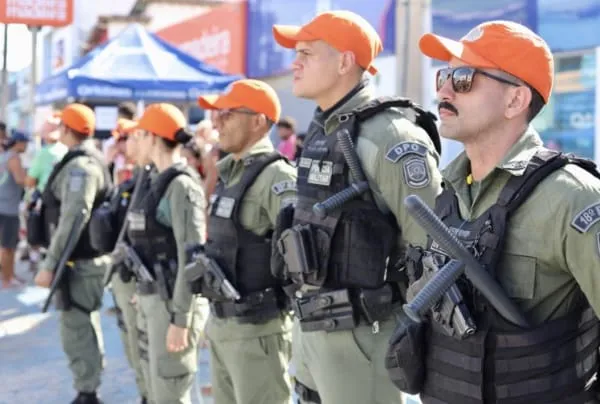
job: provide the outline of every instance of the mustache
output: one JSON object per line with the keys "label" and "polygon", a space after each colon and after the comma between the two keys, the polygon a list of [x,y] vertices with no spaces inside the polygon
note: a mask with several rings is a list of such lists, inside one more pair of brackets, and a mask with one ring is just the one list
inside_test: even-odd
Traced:
{"label": "mustache", "polygon": [[448,110],[452,112],[456,115],[458,116],[458,111],[453,105],[448,102],[444,101],[443,101],[438,104],[438,113],[441,109],[445,109]]}

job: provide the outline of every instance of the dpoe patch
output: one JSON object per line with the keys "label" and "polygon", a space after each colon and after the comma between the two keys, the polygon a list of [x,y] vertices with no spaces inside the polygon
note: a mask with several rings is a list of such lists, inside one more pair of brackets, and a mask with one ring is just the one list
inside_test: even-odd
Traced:
{"label": "dpoe patch", "polygon": [[576,215],[572,221],[571,224],[572,227],[581,233],[585,233],[596,223],[600,220],[600,203],[596,203],[585,208]]}
{"label": "dpoe patch", "polygon": [[296,182],[291,180],[285,180],[287,181],[282,181],[275,184],[271,187],[272,191],[275,195],[280,195],[285,192],[288,191],[296,191]]}
{"label": "dpoe patch", "polygon": [[385,159],[393,163],[397,163],[401,158],[409,154],[414,154],[418,155],[422,157],[426,156],[428,151],[427,147],[421,144],[413,142],[403,142],[397,144],[388,150],[385,156]]}
{"label": "dpoe patch", "polygon": [[404,178],[408,186],[418,189],[427,186],[430,182],[430,176],[428,167],[426,162],[424,158],[416,157],[411,159],[407,160],[403,163]]}

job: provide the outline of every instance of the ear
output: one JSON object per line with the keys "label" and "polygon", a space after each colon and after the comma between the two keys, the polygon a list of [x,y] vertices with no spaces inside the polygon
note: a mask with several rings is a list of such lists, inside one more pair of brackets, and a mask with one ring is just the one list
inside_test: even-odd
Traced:
{"label": "ear", "polygon": [[341,75],[345,75],[349,73],[356,65],[356,58],[354,53],[350,51],[340,52],[340,59],[338,70]]}
{"label": "ear", "polygon": [[254,119],[252,120],[253,124],[253,131],[259,131],[268,126],[268,122],[266,116],[263,114],[261,114],[260,113],[253,116]]}
{"label": "ear", "polygon": [[505,117],[508,119],[512,119],[515,117],[527,112],[532,99],[532,94],[530,89],[527,86],[511,87],[507,93],[505,111]]}

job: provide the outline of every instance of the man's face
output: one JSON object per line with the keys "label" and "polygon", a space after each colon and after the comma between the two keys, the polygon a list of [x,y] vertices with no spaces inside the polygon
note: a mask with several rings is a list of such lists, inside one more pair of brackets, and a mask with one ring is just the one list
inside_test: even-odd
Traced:
{"label": "man's face", "polygon": [[301,41],[296,44],[296,57],[292,65],[293,77],[293,92],[295,96],[312,100],[316,100],[329,91],[335,84],[338,78],[338,67],[340,63],[340,53],[321,40],[307,42]]}
{"label": "man's face", "polygon": [[219,140],[220,148],[226,152],[235,154],[241,152],[246,146],[249,140],[250,129],[253,124],[252,120],[256,118],[256,113],[243,108],[230,109],[215,110],[216,121],[216,127],[219,133]]}
{"label": "man's face", "polygon": [[17,142],[14,147],[13,149],[16,153],[21,154],[25,152],[27,148],[28,143],[26,142]]}
{"label": "man's face", "polygon": [[286,140],[291,137],[294,133],[290,128],[282,127],[278,127],[278,135],[280,139],[285,140]]}
{"label": "man's face", "polygon": [[[511,86],[484,75],[487,73],[502,77],[502,72],[492,69],[479,69],[485,73],[475,72],[472,77],[470,90],[466,91],[460,91],[460,87],[464,82],[466,76],[451,69],[467,66],[461,60],[454,58],[449,63],[450,70],[442,70],[441,79],[437,84],[438,88],[437,94],[439,114],[441,122],[440,135],[446,138],[463,142],[479,137],[479,135],[497,127],[504,122],[507,96],[507,92]],[[453,88],[453,81],[457,87]]]}

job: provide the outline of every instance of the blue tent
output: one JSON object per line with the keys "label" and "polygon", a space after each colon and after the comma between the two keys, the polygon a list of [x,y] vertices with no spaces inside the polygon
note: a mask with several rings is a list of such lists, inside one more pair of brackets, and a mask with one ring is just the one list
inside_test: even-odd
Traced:
{"label": "blue tent", "polygon": [[202,94],[221,91],[234,81],[242,77],[222,73],[185,53],[161,39],[138,24],[131,24],[117,36],[80,59],[70,67],[53,76],[49,77],[37,86],[35,99],[38,106],[70,98],[88,101],[115,101],[132,100],[181,102],[194,101]]}

